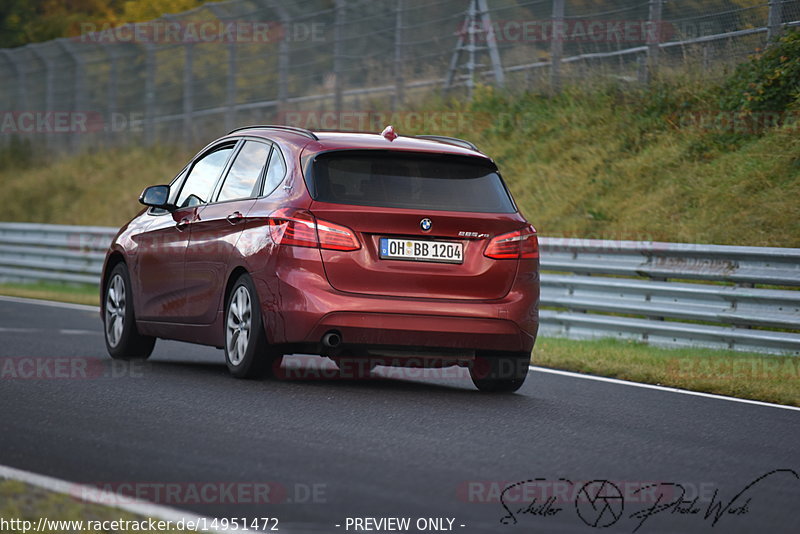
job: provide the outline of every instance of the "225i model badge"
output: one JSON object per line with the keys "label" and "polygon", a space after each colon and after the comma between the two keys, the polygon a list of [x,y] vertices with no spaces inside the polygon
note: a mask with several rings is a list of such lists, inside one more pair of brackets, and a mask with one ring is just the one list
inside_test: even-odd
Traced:
{"label": "225i model badge", "polygon": [[432,221],[428,218],[423,218],[420,222],[420,226],[423,231],[430,231],[432,227]]}

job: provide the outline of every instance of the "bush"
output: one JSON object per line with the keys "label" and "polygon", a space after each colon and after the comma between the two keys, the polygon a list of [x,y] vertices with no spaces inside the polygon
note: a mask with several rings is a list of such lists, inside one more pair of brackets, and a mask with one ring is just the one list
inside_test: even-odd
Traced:
{"label": "bush", "polygon": [[800,98],[800,31],[795,30],[790,32],[764,51],[754,56],[747,62],[740,64],[722,87],[720,98],[721,109],[731,111],[786,112]]}

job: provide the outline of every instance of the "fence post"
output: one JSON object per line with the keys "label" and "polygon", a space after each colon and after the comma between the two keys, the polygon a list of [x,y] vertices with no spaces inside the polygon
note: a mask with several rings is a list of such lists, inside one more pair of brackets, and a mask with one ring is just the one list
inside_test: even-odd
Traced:
{"label": "fence post", "polygon": [[[44,107],[44,112],[49,112],[53,111],[54,85],[54,75],[52,62],[38,49],[39,45],[33,44],[35,45],[29,45],[31,52],[39,58],[45,69]],[[45,141],[44,145],[50,149],[53,142],[52,133],[44,133],[44,137]]]}
{"label": "fence post", "polygon": [[156,90],[155,81],[156,67],[155,46],[151,43],[144,44],[145,50],[145,82],[144,105],[145,111],[144,140],[146,145],[152,145],[155,140],[155,102]]}
{"label": "fence post", "polygon": [[404,0],[396,0],[395,15],[396,15],[395,24],[394,63],[395,90],[392,101],[392,110],[396,111],[403,105],[404,101],[403,57],[403,20]]}
{"label": "fence post", "polygon": [[193,106],[193,65],[194,45],[190,41],[185,44],[185,56],[183,78],[183,92],[182,101],[183,107],[183,138],[185,146],[191,146],[193,138],[192,132]]}
{"label": "fence post", "polygon": [[237,37],[233,36],[227,46],[228,64],[226,82],[226,106],[227,108],[224,119],[226,132],[233,130],[236,122],[236,109],[237,89],[236,85],[237,67]]}
{"label": "fence post", "polygon": [[551,31],[551,73],[550,80],[551,90],[555,93],[559,92],[561,88],[561,63],[563,52],[563,38],[562,40],[564,25],[564,0],[553,0],[553,7]]}
{"label": "fence post", "polygon": [[[75,52],[71,44],[66,40],[56,40],[70,58],[74,66],[74,79],[72,109],[73,112],[86,112],[85,65],[79,54]],[[80,135],[87,132],[81,132],[69,131],[69,137],[70,141],[69,143],[71,150],[76,151],[80,146]]]}
{"label": "fence post", "polygon": [[773,43],[779,38],[782,31],[782,14],[783,0],[769,0],[768,22],[767,26],[768,30],[768,34],[767,39],[768,43]]}
{"label": "fence post", "polygon": [[283,36],[279,43],[278,58],[278,112],[283,114],[286,110],[288,99],[288,82],[289,70],[290,48],[290,29],[292,24],[290,16],[284,12],[281,17],[284,28]]}
{"label": "fence post", "polygon": [[489,10],[487,0],[478,0],[478,9],[482,28],[485,34],[486,42],[495,79],[495,83],[501,88],[505,86],[505,81],[504,72],[499,51],[497,44],[497,39],[492,24]]}
{"label": "fence post", "polygon": [[650,0],[649,11],[649,30],[647,38],[647,43],[648,47],[647,54],[647,66],[645,84],[649,82],[657,72],[658,66],[660,47],[662,14],[663,0]]}
{"label": "fence post", "polygon": [[343,69],[343,27],[346,14],[345,10],[346,6],[345,0],[335,0],[334,52],[334,110],[338,112],[342,111],[343,97],[342,83]]}
{"label": "fence post", "polygon": [[[107,90],[107,101],[106,105],[107,116],[111,123],[112,128],[107,134],[105,138],[106,142],[116,137],[116,133],[113,129],[114,119],[117,109],[118,71],[118,58],[115,44],[104,47],[110,61],[109,70],[109,74]],[[126,127],[133,128],[129,121],[132,117],[126,117]]]}
{"label": "fence post", "polygon": [[27,105],[26,72],[24,68],[16,61],[14,53],[7,50],[0,50],[14,71],[14,79],[16,83],[15,106],[18,112],[26,109]]}

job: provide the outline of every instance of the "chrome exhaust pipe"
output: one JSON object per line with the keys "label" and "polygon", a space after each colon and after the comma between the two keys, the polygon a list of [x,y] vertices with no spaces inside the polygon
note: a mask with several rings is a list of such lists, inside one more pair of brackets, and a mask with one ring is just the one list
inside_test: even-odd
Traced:
{"label": "chrome exhaust pipe", "polygon": [[322,339],[322,343],[325,347],[330,348],[336,348],[341,344],[342,340],[341,335],[334,331],[332,331],[325,334]]}

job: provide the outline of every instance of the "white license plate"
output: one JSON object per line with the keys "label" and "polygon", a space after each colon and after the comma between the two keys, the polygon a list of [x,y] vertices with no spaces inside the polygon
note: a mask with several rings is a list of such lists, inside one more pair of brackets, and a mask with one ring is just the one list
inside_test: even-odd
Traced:
{"label": "white license plate", "polygon": [[463,263],[463,244],[456,242],[430,241],[407,239],[387,238],[380,238],[380,259],[390,259],[448,263]]}

